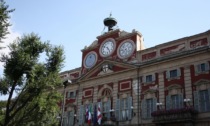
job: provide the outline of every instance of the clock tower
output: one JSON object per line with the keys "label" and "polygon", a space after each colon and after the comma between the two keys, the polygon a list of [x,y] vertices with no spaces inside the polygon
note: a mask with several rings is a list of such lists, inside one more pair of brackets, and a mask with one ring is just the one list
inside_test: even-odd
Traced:
{"label": "clock tower", "polygon": [[110,13],[110,16],[104,19],[103,23],[108,29],[109,30],[96,38],[98,39],[94,41],[90,46],[86,47],[82,50],[82,74],[84,74],[95,67],[96,66],[106,60],[113,61],[123,62],[128,63],[135,63],[139,62],[136,57],[137,57],[136,52],[140,50],[144,49],[142,35],[141,33],[133,29],[131,33],[118,29],[115,28],[117,21]]}

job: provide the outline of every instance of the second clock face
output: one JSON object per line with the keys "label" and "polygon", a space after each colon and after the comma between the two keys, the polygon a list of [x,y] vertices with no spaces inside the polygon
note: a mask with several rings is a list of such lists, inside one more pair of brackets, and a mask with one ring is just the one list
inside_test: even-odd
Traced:
{"label": "second clock face", "polygon": [[128,58],[133,52],[135,48],[135,45],[133,41],[131,40],[126,40],[120,44],[118,50],[118,54],[119,58],[124,59],[124,58]]}
{"label": "second clock face", "polygon": [[100,55],[103,57],[105,57],[109,56],[114,52],[116,45],[114,39],[108,38],[110,39],[107,39],[102,43],[99,51],[100,51]]}

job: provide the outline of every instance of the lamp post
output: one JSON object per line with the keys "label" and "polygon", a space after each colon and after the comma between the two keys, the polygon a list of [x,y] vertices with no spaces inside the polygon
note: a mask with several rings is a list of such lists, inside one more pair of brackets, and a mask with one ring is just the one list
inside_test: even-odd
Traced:
{"label": "lamp post", "polygon": [[66,92],[66,88],[68,83],[72,83],[71,80],[67,80],[63,82],[64,89],[63,90],[64,94],[63,97],[63,102],[61,110],[62,110],[61,113],[61,126],[63,126],[64,110],[65,108],[65,100]]}
{"label": "lamp post", "polygon": [[158,108],[158,110],[162,110],[162,105],[164,105],[160,102],[161,103],[156,103],[156,105]]}
{"label": "lamp post", "polygon": [[189,106],[187,105],[188,103],[190,107],[190,105],[191,99],[189,98],[185,98],[184,101],[185,102],[187,107]]}

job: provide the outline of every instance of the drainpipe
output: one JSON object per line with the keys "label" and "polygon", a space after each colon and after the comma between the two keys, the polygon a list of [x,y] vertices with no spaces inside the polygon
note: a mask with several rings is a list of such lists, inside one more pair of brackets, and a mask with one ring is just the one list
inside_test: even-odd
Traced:
{"label": "drainpipe", "polygon": [[140,120],[139,122],[140,116],[140,91],[139,90],[140,82],[139,78],[140,80],[139,73],[140,67],[138,67],[137,72],[137,95],[138,93],[137,98],[137,123],[138,121],[137,125],[139,126],[139,124]]}

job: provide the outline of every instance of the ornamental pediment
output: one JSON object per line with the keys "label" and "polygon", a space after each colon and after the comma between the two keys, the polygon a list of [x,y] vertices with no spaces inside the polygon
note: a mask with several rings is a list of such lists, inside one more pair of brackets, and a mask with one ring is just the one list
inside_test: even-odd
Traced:
{"label": "ornamental pediment", "polygon": [[104,61],[97,65],[91,69],[81,77],[79,81],[82,81],[83,80],[96,78],[107,76],[114,74],[121,73],[119,72],[124,72],[129,70],[137,68],[136,66],[131,64],[125,63],[114,61],[108,60],[104,60]]}

